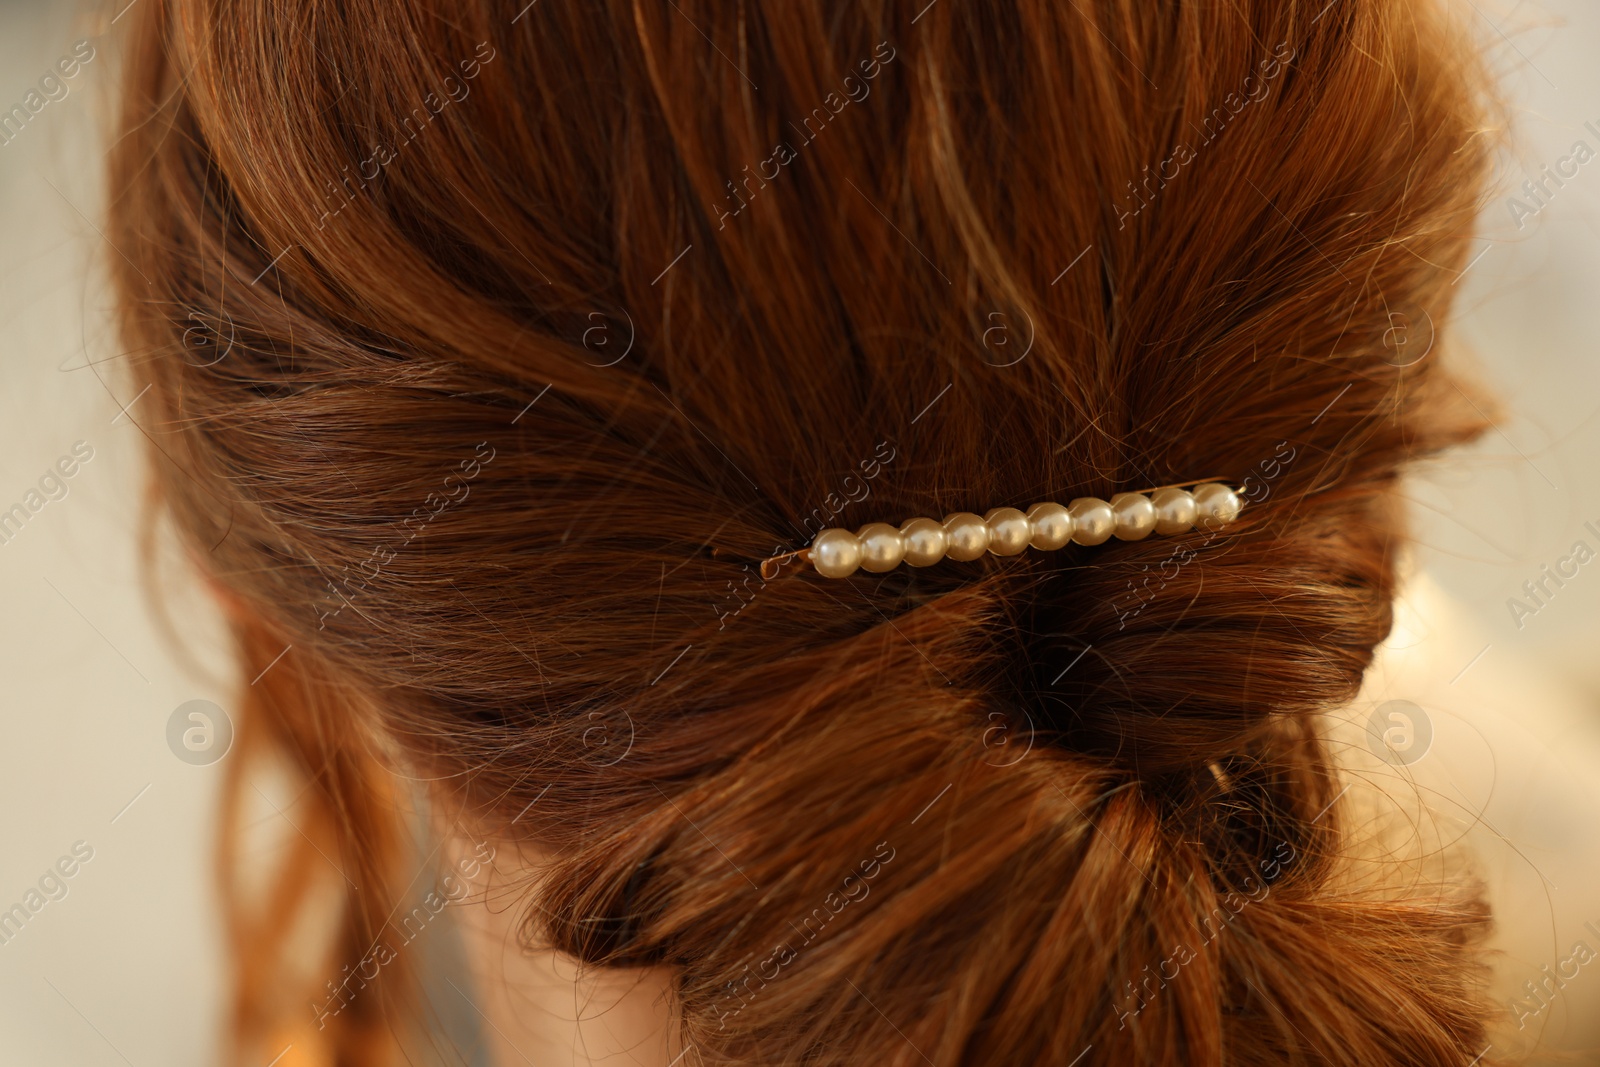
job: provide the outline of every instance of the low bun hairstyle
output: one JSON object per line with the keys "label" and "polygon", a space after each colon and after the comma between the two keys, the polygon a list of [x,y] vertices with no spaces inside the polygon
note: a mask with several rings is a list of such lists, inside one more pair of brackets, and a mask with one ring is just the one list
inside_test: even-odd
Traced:
{"label": "low bun hairstyle", "polygon": [[[1469,888],[1369,885],[1321,716],[1351,700],[1392,619],[1397,477],[1409,461],[1473,437],[1482,421],[1443,359],[1450,303],[1489,171],[1486,89],[1476,53],[1426,0],[858,3],[606,0],[311,2],[143,0],[131,23],[109,222],[122,330],[160,503],[229,605],[245,680],[224,831],[226,885],[236,891],[239,800],[266,753],[286,754],[306,782],[304,836],[257,907],[232,894],[235,1062],[265,1062],[273,1032],[370,946],[408,888],[394,803],[398,769],[442,783],[477,834],[534,843],[551,858],[527,904],[526,936],[598,967],[670,967],[678,1037],[706,1064],[1466,1064],[1487,1044],[1478,952],[1488,916]],[[827,528],[1114,493],[1198,478],[1242,485],[1246,509],[1228,529],[829,580],[794,565],[763,581],[756,565]],[[403,960],[324,1030],[339,1064],[399,1062],[390,1031],[404,1011]],[[343,902],[329,957],[301,975],[278,933],[329,889]]]}

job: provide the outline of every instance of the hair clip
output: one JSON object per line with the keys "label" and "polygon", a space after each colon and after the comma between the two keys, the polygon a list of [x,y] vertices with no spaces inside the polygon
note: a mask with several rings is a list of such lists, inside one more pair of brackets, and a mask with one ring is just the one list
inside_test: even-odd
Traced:
{"label": "hair clip", "polygon": [[914,567],[928,567],[942,560],[972,561],[987,553],[1002,556],[1020,555],[1028,546],[1041,551],[1057,550],[1068,544],[1099,545],[1114,537],[1126,541],[1141,540],[1152,533],[1171,535],[1186,533],[1199,524],[1215,528],[1234,521],[1244,504],[1237,491],[1214,479],[1115,494],[1109,502],[1095,497],[1078,497],[1065,506],[1052,502],[1036,503],[1025,512],[1011,507],[993,508],[982,517],[970,512],[955,512],[940,522],[923,516],[907,520],[898,527],[882,522],[868,523],[855,532],[834,527],[819,532],[809,547],[769,558],[759,566],[763,581],[773,580],[784,563],[795,558],[812,564],[819,576],[844,579],[859,569],[882,574],[904,563]]}

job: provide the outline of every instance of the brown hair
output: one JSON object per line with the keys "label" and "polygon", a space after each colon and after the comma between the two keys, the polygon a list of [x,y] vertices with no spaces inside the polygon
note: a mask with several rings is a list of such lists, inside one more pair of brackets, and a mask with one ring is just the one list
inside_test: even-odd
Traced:
{"label": "brown hair", "polygon": [[[1488,918],[1470,887],[1367,885],[1320,714],[1350,701],[1391,620],[1396,476],[1407,462],[1479,431],[1436,351],[1488,171],[1479,60],[1431,5],[1407,0],[922,4],[617,0],[345,3],[147,0],[136,8],[112,180],[112,262],[161,503],[231,605],[246,680],[227,824],[262,752],[285,752],[309,784],[302,842],[258,907],[234,897],[235,1056],[261,1056],[272,1029],[369,948],[403,893],[393,765],[445,782],[479,832],[534,840],[554,858],[530,901],[528,934],[598,967],[670,966],[680,1034],[706,1063],[913,1064],[1137,1063],[1464,1064],[1486,1044],[1478,949]],[[763,583],[754,563],[831,527],[1095,495],[1204,477],[1242,482],[1251,503],[1223,536],[1210,532],[827,581],[795,567]],[[390,976],[328,1025],[342,1062],[383,1063],[405,1000]],[[345,902],[330,971],[296,972],[281,930],[331,886]]]}

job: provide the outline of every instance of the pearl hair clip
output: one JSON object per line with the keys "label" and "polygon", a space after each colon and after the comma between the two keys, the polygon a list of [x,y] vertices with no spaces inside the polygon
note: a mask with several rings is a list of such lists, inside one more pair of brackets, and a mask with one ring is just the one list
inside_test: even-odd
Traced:
{"label": "pearl hair clip", "polygon": [[1234,521],[1244,504],[1237,491],[1216,480],[1200,480],[1143,491],[1116,493],[1109,502],[1095,497],[1075,498],[1066,506],[1052,502],[1036,503],[1025,512],[1011,507],[993,508],[982,517],[970,512],[954,512],[941,522],[927,517],[909,518],[899,528],[884,522],[868,523],[855,532],[834,527],[820,532],[809,547],[763,560],[759,571],[764,582],[775,578],[781,565],[794,558],[810,563],[823,578],[845,578],[861,569],[875,573],[889,572],[903,562],[914,567],[928,567],[944,559],[964,562],[977,559],[985,553],[1014,557],[1029,547],[1043,551],[1057,550],[1069,544],[1098,545],[1113,537],[1127,541],[1141,540],[1151,534],[1173,535],[1188,532],[1198,524],[1216,528]]}

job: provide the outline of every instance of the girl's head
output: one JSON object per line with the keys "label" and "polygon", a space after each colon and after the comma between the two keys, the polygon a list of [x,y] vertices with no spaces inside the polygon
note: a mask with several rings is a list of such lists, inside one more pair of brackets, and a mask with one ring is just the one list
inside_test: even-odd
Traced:
{"label": "girl's head", "polygon": [[[147,0],[136,9],[113,172],[112,263],[161,505],[228,603],[246,680],[234,798],[265,751],[287,754],[308,784],[307,843],[341,857],[349,883],[313,858],[287,863],[261,908],[235,902],[236,1040],[245,1055],[369,949],[404,892],[396,783],[425,777],[465,835],[526,844],[545,859],[525,894],[526,936],[594,966],[667,968],[680,1036],[706,1063],[913,1064],[1138,1063],[1466,1063],[1485,1043],[1474,950],[1487,919],[1470,894],[1385,888],[1361,861],[1319,715],[1351,699],[1390,620],[1398,474],[1409,460],[1471,437],[1479,423],[1440,358],[1450,301],[1488,169],[1477,59],[1431,4],[1405,0],[1135,4],[1044,0],[916,5],[629,0],[322,4]],[[1242,484],[1250,504],[1228,530],[826,580],[797,567],[763,581],[756,564],[829,528],[1094,495],[1213,476]],[[349,1057],[377,1063],[402,1012],[403,959],[326,1029]],[[342,899],[340,936],[303,975],[282,947],[284,923],[330,888]]]}

